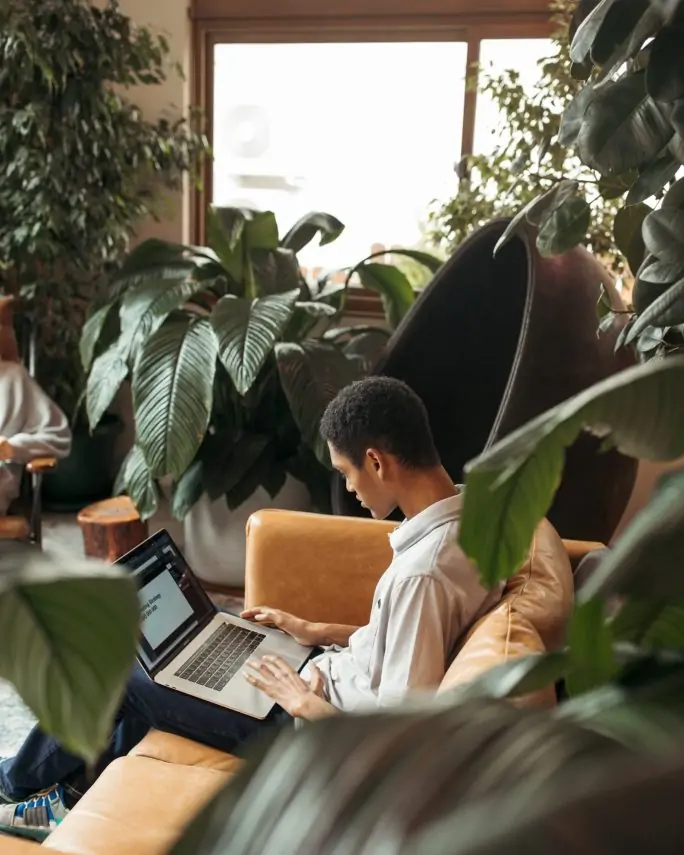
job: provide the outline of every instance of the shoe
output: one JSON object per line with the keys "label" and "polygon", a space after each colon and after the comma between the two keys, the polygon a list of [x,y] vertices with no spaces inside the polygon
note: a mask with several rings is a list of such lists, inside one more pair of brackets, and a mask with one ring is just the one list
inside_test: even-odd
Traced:
{"label": "shoe", "polygon": [[41,839],[47,836],[68,814],[68,809],[64,801],[62,787],[58,785],[48,790],[22,802],[0,805],[0,830]]}

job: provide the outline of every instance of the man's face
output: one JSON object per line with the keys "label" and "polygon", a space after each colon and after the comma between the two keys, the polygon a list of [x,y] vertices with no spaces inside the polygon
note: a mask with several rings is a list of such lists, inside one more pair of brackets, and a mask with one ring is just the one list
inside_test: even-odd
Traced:
{"label": "man's face", "polygon": [[388,466],[389,462],[383,454],[372,449],[367,450],[361,467],[356,467],[351,460],[339,452],[329,442],[328,446],[333,467],[344,477],[347,490],[355,495],[363,507],[367,508],[375,519],[386,519],[396,508],[396,499],[388,481]]}

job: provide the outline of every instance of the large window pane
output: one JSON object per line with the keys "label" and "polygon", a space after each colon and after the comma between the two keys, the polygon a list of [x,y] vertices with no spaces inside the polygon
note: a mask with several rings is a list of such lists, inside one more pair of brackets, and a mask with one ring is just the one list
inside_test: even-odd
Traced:
{"label": "large window pane", "polygon": [[[511,70],[517,72],[521,84],[526,92],[533,93],[539,81],[541,73],[537,62],[553,53],[553,42],[549,39],[494,39],[480,41],[480,69],[483,76],[496,77],[506,71]],[[475,153],[484,154],[491,152],[495,145],[501,129],[501,117],[496,106],[488,96],[479,93],[477,100],[474,147]]]}
{"label": "large window pane", "polygon": [[215,48],[213,201],[220,205],[240,205],[273,210],[284,229],[309,210],[324,210],[340,218],[348,228],[338,242],[328,247],[310,246],[300,255],[306,267],[337,267],[361,259],[375,244],[413,246],[419,241],[426,208],[433,197],[444,197],[455,188],[454,165],[460,158],[466,52],[465,43],[220,44]]}

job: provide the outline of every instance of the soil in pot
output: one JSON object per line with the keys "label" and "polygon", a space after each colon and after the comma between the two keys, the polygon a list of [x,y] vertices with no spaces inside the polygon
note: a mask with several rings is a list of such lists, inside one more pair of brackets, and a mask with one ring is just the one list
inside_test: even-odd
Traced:
{"label": "soil in pot", "polygon": [[45,510],[58,513],[76,513],[89,504],[111,496],[115,477],[114,460],[116,439],[123,427],[122,421],[115,414],[106,414],[92,435],[87,426],[79,423],[74,427],[71,452],[65,460],[61,461],[55,471],[45,476],[43,487],[43,503]]}

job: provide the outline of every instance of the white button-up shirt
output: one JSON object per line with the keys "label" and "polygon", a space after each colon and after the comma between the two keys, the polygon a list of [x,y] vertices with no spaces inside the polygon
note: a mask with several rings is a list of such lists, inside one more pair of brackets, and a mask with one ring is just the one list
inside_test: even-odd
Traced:
{"label": "white button-up shirt", "polygon": [[500,599],[502,587],[489,591],[482,586],[477,571],[467,559],[457,542],[462,495],[459,487],[459,494],[436,503],[404,523],[389,535],[394,556],[391,564],[379,581],[375,591],[369,623],[352,634],[347,648],[332,647],[313,660],[323,674],[327,698],[335,708],[350,712],[399,702],[409,691],[435,689],[439,686],[457,642],[478,617],[490,609]]}

